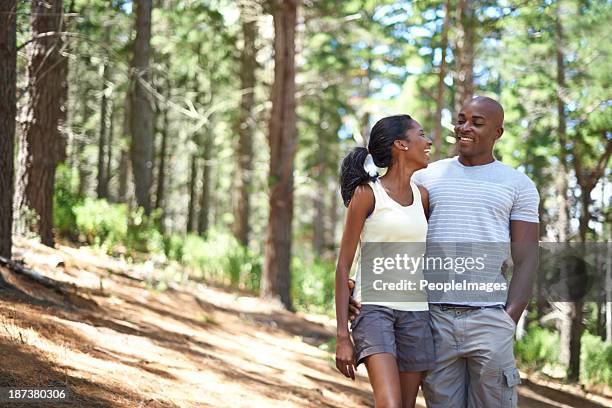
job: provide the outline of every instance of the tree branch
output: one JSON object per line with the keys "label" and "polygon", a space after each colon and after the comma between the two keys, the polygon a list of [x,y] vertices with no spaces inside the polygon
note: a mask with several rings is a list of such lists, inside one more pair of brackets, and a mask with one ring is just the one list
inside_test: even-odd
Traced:
{"label": "tree branch", "polygon": [[87,39],[85,35],[79,33],[67,32],[57,32],[53,31],[51,32],[41,33],[31,38],[22,44],[17,47],[17,52],[23,49],[24,47],[33,42],[43,38],[60,36],[67,37],[72,37],[84,39]]}
{"label": "tree branch", "polygon": [[606,149],[604,153],[600,158],[589,178],[589,186],[591,189],[594,188],[599,179],[603,176],[609,160],[612,153],[612,139],[608,139]]}
{"label": "tree branch", "polygon": [[14,273],[20,275],[45,287],[53,290],[61,294],[66,295],[73,293],[64,286],[71,285],[68,283],[60,282],[46,277],[38,272],[26,267],[20,263],[0,256],[0,266],[4,266]]}

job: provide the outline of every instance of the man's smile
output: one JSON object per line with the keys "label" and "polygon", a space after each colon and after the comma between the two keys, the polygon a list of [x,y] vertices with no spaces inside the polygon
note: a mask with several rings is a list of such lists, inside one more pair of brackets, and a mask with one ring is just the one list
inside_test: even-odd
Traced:
{"label": "man's smile", "polygon": [[460,134],[458,134],[457,137],[460,143],[469,144],[469,143],[473,143],[475,142],[474,137],[466,135]]}

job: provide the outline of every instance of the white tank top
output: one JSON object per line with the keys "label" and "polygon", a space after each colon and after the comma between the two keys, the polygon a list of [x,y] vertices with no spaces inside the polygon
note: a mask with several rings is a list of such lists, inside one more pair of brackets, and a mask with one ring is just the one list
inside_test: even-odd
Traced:
{"label": "white tank top", "polygon": [[[388,307],[396,310],[411,311],[419,311],[428,310],[427,295],[425,291],[415,290],[407,292],[406,301],[380,302],[363,302],[361,286],[360,249],[362,244],[368,242],[406,242],[421,243],[422,245],[409,246],[409,248],[420,251],[410,255],[416,257],[424,255],[425,244],[427,233],[427,220],[425,216],[419,189],[414,183],[410,183],[413,194],[413,203],[408,206],[403,206],[389,196],[378,179],[368,183],[374,193],[375,201],[374,209],[365,222],[360,238],[360,243],[356,268],[354,297],[364,304],[374,304]],[[423,278],[421,265],[410,280],[418,282]]]}

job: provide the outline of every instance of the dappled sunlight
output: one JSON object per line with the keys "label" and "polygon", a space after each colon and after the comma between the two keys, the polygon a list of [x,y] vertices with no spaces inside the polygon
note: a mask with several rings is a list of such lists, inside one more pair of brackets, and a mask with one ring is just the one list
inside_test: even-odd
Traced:
{"label": "dappled sunlight", "polygon": [[[132,273],[132,267],[109,262],[103,256],[84,258],[95,262],[90,266],[78,255],[82,252],[63,248],[57,251],[45,249],[62,257],[64,266],[49,274],[55,279],[76,285],[89,284],[96,279],[104,279],[104,294],[89,294],[88,298],[97,305],[92,310],[75,309],[68,301],[45,307],[32,305],[25,300],[14,302],[12,297],[20,297],[20,293],[3,293],[0,304],[4,321],[0,336],[17,347],[26,347],[34,353],[45,357],[53,366],[75,378],[81,378],[111,390],[124,390],[126,401],[115,401],[116,406],[128,406],[140,400],[180,406],[263,406],[267,407],[340,406],[351,400],[360,406],[371,405],[366,377],[360,376],[356,384],[344,380],[330,363],[331,355],[302,339],[319,339],[320,344],[331,337],[333,328],[302,319],[251,296],[241,295],[201,284],[188,285],[180,289],[152,293],[144,282],[138,284],[113,272]],[[36,251],[36,246],[22,240],[18,250]],[[60,299],[45,290],[38,292],[38,299],[52,297],[55,302]],[[13,277],[12,282],[19,288],[27,287],[27,282]],[[45,266],[32,263],[28,267],[41,268]],[[63,382],[60,376],[55,381]]]}

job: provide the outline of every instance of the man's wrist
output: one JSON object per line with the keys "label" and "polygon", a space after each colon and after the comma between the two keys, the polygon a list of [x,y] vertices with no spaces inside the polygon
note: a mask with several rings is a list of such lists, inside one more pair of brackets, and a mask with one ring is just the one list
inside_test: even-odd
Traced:
{"label": "man's wrist", "polygon": [[519,320],[522,313],[525,308],[526,307],[520,307],[520,305],[516,305],[508,304],[504,307],[506,312],[516,323]]}

